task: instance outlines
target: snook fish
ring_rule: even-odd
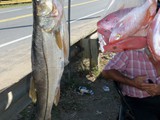
[[[65,20],[62,1],[58,0],[33,0],[33,12],[34,18],[33,27],[32,48],[32,61],[33,79],[32,84],[34,84],[35,88],[31,87],[30,91],[30,95],[32,99],[36,102],[37,108],[36,115],[37,113],[36,120],[51,120],[51,112],[53,104],[57,105],[59,100],[60,94],[60,83],[61,77],[63,73],[64,67],[68,62],[69,46],[68,37],[68,33]]]
[[[157,0],[146,0],[146,2],[142,5],[138,7],[136,7],[133,9],[121,19],[118,21],[113,30],[110,36],[109,41],[111,43],[113,43],[126,38],[129,36],[131,36],[136,33],[136,32],[142,28],[145,28],[153,19],[155,15],[157,6]]]
[[[148,31],[147,40],[148,46],[153,56],[156,60],[160,61],[160,8],[159,10],[155,17],[151,23]]]

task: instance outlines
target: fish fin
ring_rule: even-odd
[[[144,20],[147,20],[143,23],[147,23],[151,22],[156,14],[156,8],[157,4],[155,3],[153,3],[149,8],[147,12],[146,19]]]
[[[33,78],[31,78],[30,83],[29,96],[32,100],[33,103],[36,103],[37,101],[37,97],[35,85]]]
[[[68,65],[69,61],[68,62],[69,56],[69,50],[68,50],[66,45],[64,41],[63,42],[63,46],[64,46],[63,50],[64,54],[64,62],[65,66]]]
[[[151,5],[149,9],[149,12],[151,16],[153,16],[157,13],[156,12],[157,7],[156,9],[157,4],[155,3]]]
[[[57,87],[56,90],[55,94],[56,92],[56,94],[54,98],[54,102],[55,106],[57,106],[60,98],[60,87]]]
[[[63,44],[61,36],[60,31],[55,31],[56,42],[59,48],[62,50],[63,46]]]
[[[59,14],[59,12],[55,3],[53,3],[53,7],[52,12],[54,17],[57,17]]]
[[[142,26],[139,31],[145,29],[147,29],[149,26],[149,24],[145,24],[147,25]],[[137,32],[138,32],[138,31],[137,30]]]
[[[144,23],[144,26],[148,24],[147,23],[151,22],[151,21],[153,18],[154,17],[150,15],[152,14],[148,11],[146,15],[146,18],[143,23]]]
[[[65,44],[63,40],[63,47],[64,45],[63,52],[64,50],[64,55],[66,58],[68,54],[67,53],[67,49]]]

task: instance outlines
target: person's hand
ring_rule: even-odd
[[[141,76],[138,76],[133,79],[134,84],[134,88],[135,87],[139,89],[144,90],[143,86],[141,86],[145,83],[146,77],[145,75]]]
[[[146,92],[152,96],[159,95],[160,95],[160,85],[152,83],[153,84],[148,83],[145,83],[141,84],[142,89],[146,91]]]

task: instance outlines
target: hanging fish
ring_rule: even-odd
[[[121,52],[127,50],[133,50],[145,48],[147,45],[147,41],[146,37],[140,37],[142,36],[137,37],[133,36],[122,40],[115,43],[110,43],[105,46],[104,47],[104,52]]]
[[[97,32],[104,36],[104,39],[106,43],[108,43],[108,39],[110,35],[112,30],[115,26],[118,21],[133,9],[134,8],[124,8],[126,9],[121,9],[110,14],[105,17],[99,21],[97,23]]]
[[[148,31],[147,40],[148,45],[149,49],[151,52],[153,56],[156,60],[160,61],[160,8],[159,10],[155,17],[151,23]]]
[[[113,43],[126,38],[129,36],[134,36],[132,35],[136,33],[136,32],[142,28],[148,27],[147,26],[151,21],[154,17],[156,12],[157,4],[157,0],[146,0],[146,2],[142,5],[133,9],[127,14],[118,21],[113,30],[110,36],[109,41],[111,43]]]
[[[133,9],[134,8],[128,8],[124,9],[121,9],[112,13],[111,13],[99,21],[97,23],[97,30],[99,38],[99,42],[101,51],[104,52],[103,46],[107,45],[108,44],[110,35],[112,30],[118,21],[125,15]]]
[[[53,104],[57,105],[59,101],[60,93],[60,83],[61,77],[63,73],[64,67],[68,62],[69,47],[68,34],[65,17],[64,16],[63,5],[61,0],[33,0],[33,12],[34,18],[33,27],[32,48],[32,68],[33,80],[31,84],[30,93],[31,98],[33,98],[34,102],[36,102],[37,107],[36,116],[36,120],[51,120],[51,112]]]

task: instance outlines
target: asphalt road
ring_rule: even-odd
[[[0,90],[6,88],[22,79],[24,77],[31,72],[31,61],[30,52],[31,54],[32,26],[33,22],[32,15],[32,5],[28,5],[28,6],[15,7],[11,8],[0,9]],[[75,39],[80,39],[76,37],[82,35],[76,33],[81,33],[86,31],[86,27],[88,31],[93,29],[92,28],[92,24],[96,25],[96,21],[100,19],[100,16],[102,16],[104,12],[104,9],[108,3],[106,0],[72,0],[71,3],[71,36],[71,41]],[[65,6],[64,6],[66,18],[67,18],[68,11],[67,6],[68,5],[67,0],[65,0]],[[87,25],[89,26],[88,28]]]

